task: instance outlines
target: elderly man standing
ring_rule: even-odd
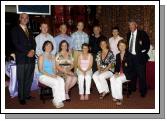
[[[35,62],[35,53],[36,45],[35,41],[31,32],[27,27],[27,25],[29,21],[29,17],[26,13],[22,13],[21,15],[20,13],[19,20],[20,24],[13,28],[11,32],[12,40],[14,44],[16,56],[17,73],[18,87],[18,96],[20,104],[24,105],[25,103],[26,105],[26,100],[31,98],[30,93],[30,91],[33,79],[34,74]]]
[[[136,76],[135,77],[131,82],[131,90],[134,91],[136,90],[136,81],[138,76],[139,82],[139,88],[141,97],[145,97],[147,93],[147,89],[146,76],[146,64],[149,58],[149,55],[148,57],[147,53],[149,50],[150,46],[150,42],[149,37],[146,32],[137,28],[137,23],[133,20],[132,19],[129,23],[129,27],[130,31],[127,35],[127,39],[129,44],[129,52],[133,55],[134,67],[136,72]]]

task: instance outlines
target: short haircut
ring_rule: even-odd
[[[118,42],[117,47],[119,51],[119,45],[122,43],[126,45],[126,50],[128,48],[128,44],[126,40],[124,39],[122,39]]]
[[[114,27],[113,26],[112,31],[114,30],[118,30],[119,33],[119,29],[116,25],[116,27]]]
[[[67,24],[63,23],[61,24],[60,24],[59,28],[62,26],[66,26],[67,28]]]
[[[102,27],[98,24],[97,24],[93,26],[93,28],[97,27],[101,28]]]
[[[82,23],[84,26],[84,22],[83,21],[79,21],[78,20],[77,25],[80,23]]]
[[[137,24],[137,21],[133,19],[130,19],[128,23],[132,23],[132,22]]]
[[[53,43],[51,41],[47,40],[48,41],[45,41],[42,47],[42,49],[45,53],[45,47],[49,44],[51,44],[52,48],[53,51],[54,48]]]
[[[61,47],[63,43],[66,43],[67,45],[67,50],[69,53],[69,44],[66,40],[62,40],[59,45],[59,52],[63,49]]]
[[[23,15],[27,15],[29,19],[29,15],[26,13],[23,13],[19,14],[19,21]]]
[[[40,27],[44,24],[46,24],[48,27],[48,25],[49,24],[44,21],[40,23]]]

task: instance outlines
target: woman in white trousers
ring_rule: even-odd
[[[114,101],[116,102],[116,105],[121,105],[122,103],[123,98],[122,89],[122,83],[126,82],[127,80],[131,80],[133,78],[134,72],[133,66],[134,66],[132,59],[132,57],[131,53],[130,53],[126,50],[127,48],[127,42],[124,40],[120,40],[118,43],[118,48],[120,51],[120,53],[116,55],[116,60],[115,73],[110,79],[111,89],[113,100]]]
[[[78,84],[79,88],[80,100],[89,100],[90,89],[91,85],[92,69],[93,59],[92,55],[88,52],[89,50],[89,45],[87,43],[83,43],[85,44],[82,44],[82,53],[79,55],[78,60],[78,67],[77,71],[78,77]],[[84,80],[85,82],[85,87],[86,85],[85,89],[86,87],[85,92],[85,96],[84,93]]]
[[[55,56],[51,54],[51,52],[53,49],[53,44],[49,41],[45,41],[42,48],[44,52],[43,54],[39,56],[38,62],[38,66],[40,74],[39,78],[39,82],[43,84],[52,88],[53,96],[54,97],[52,101],[53,103],[56,107],[56,108],[60,108],[64,106],[63,100],[64,101],[65,99],[65,86],[63,78],[60,77],[56,75],[56,71]]]
[[[109,45],[107,41],[108,40],[104,38],[100,43],[101,51],[98,52],[96,60],[97,61],[97,65],[98,69],[93,75],[93,79],[97,88],[99,93],[100,93],[100,99],[103,99],[108,93],[109,95],[109,89],[108,84],[106,79],[110,78],[113,74],[111,71],[112,67],[112,66],[115,62],[114,54],[110,50],[108,45]]]

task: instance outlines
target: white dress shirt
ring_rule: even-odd
[[[36,53],[38,56],[43,53],[42,47],[45,41],[49,40],[50,41],[51,41],[54,47],[53,51],[51,52],[54,56],[56,52],[56,46],[55,42],[53,38],[53,36],[51,36],[48,32],[46,36],[43,34],[41,33],[35,37],[36,45]]]
[[[136,42],[137,30],[137,28],[133,33],[134,35],[134,37],[133,42],[134,40],[132,47],[132,54],[135,55],[136,55],[135,46]],[[132,35],[132,31],[131,34],[129,42],[129,47],[130,47]]]
[[[119,51],[117,45],[120,40],[123,39],[123,38],[118,35],[115,39],[114,37],[109,38],[110,50],[113,52],[114,56],[115,57],[117,56],[115,55],[119,53]]]

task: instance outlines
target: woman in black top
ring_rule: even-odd
[[[123,100],[122,87],[122,83],[127,82],[125,81],[130,80],[132,79],[134,74],[132,73],[134,72],[133,67],[132,55],[126,50],[127,48],[127,42],[124,40],[120,40],[118,43],[118,48],[120,52],[120,53],[116,55],[116,60],[115,73],[110,79],[111,89],[113,100],[114,102],[115,100],[117,105],[121,105],[122,104],[121,100]]]

